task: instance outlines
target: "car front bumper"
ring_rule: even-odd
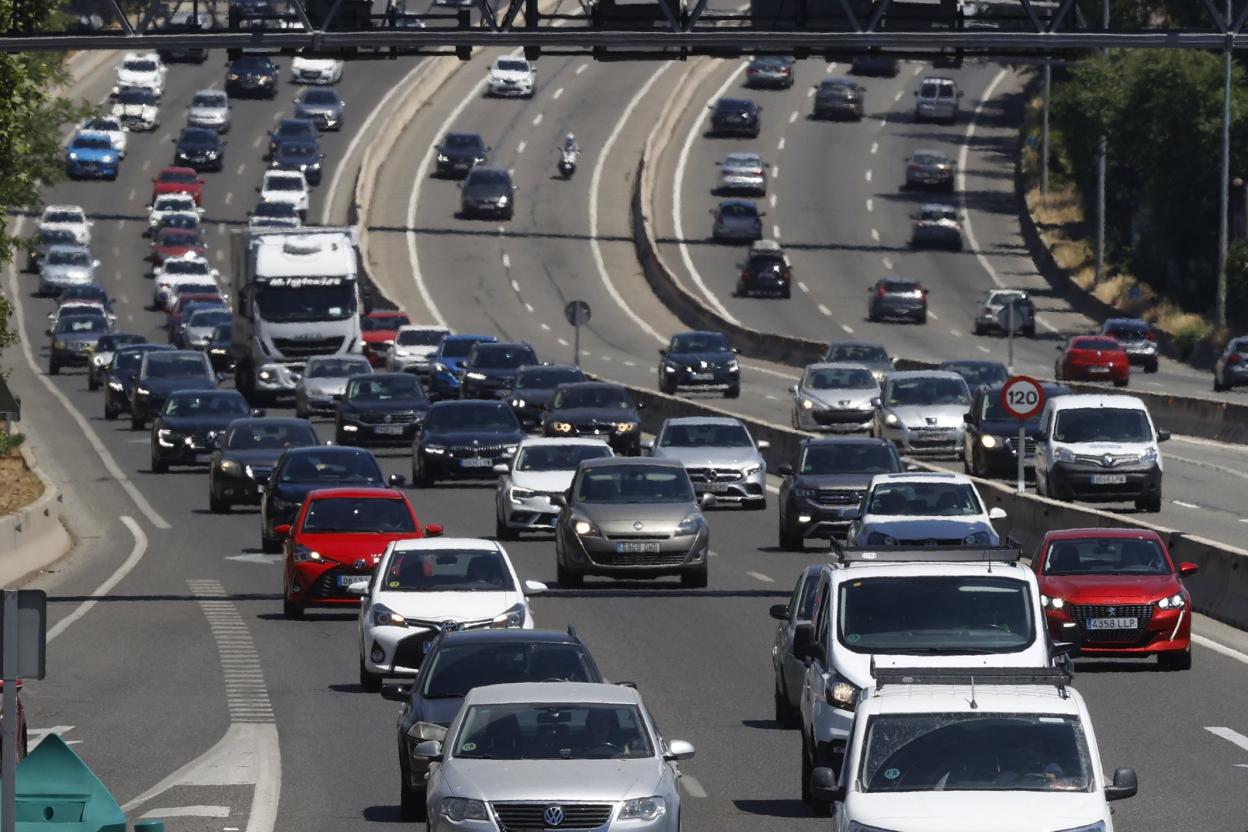
[[[724,390],[739,387],[740,381],[740,375],[739,370],[735,371],[720,368],[701,370],[694,370],[686,368],[681,368],[671,371],[665,366],[661,369],[665,382],[670,389],[679,390],[683,389],[718,390]]]
[[[355,445],[410,445],[417,435],[419,422],[413,416],[410,421],[402,422],[396,421],[388,423],[382,422],[373,423],[354,417],[350,418],[339,416],[336,427],[336,432],[343,442]],[[405,419],[410,414],[403,414]]]
[[[151,444],[152,458],[169,464],[186,465],[204,465],[209,463],[213,447],[205,438],[182,434],[175,434],[163,439],[156,433]]]
[[[237,474],[232,474],[219,467],[213,469],[211,485],[215,498],[231,504],[258,505],[271,473],[271,468],[260,469],[247,465]]]
[[[88,347],[83,349],[54,349],[50,352],[50,356],[53,361],[62,367],[81,366],[88,366],[91,358],[92,352]]]
[[[451,447],[439,454],[418,446],[415,451],[419,458],[420,469],[428,476],[438,479],[496,479],[497,475],[492,470],[495,464],[510,464],[511,456],[500,452],[495,455],[481,456],[468,454],[458,455]]]
[[[818,407],[807,409],[797,404],[795,408],[796,420],[798,429],[808,431],[851,432],[870,431],[875,413],[872,409],[859,410]]]
[[[120,165],[116,162],[105,162],[78,160],[66,161],[66,174],[72,177],[83,178],[113,178],[117,176]]]
[[[834,537],[844,538],[851,522],[857,514],[859,501],[829,504],[811,498],[790,496],[784,512],[787,528],[805,538],[830,539]]]
[[[691,482],[697,494],[713,494],[718,504],[735,504],[760,501],[766,499],[766,472],[761,470],[753,474],[732,479],[723,479],[717,478],[711,481],[701,476],[695,477],[691,475]]]
[[[575,573],[618,577],[653,577],[703,570],[707,567],[709,544],[709,531],[704,527],[696,534],[650,540],[581,536],[568,529],[557,530],[563,541],[562,566]],[[617,551],[617,544],[635,544],[639,543],[656,544],[658,552],[628,553]]]
[[[307,606],[359,606],[361,596],[346,592],[350,583],[370,580],[372,573],[371,569],[362,569],[327,560],[313,561],[299,561],[288,564],[290,582],[286,592],[286,599],[292,603]]]
[[[891,426],[884,424],[880,431],[880,436],[894,443],[898,451],[903,454],[941,456],[957,456],[962,450],[964,429],[960,427],[913,428],[905,426]]]
[[[1135,603],[1096,604],[1067,604],[1061,610],[1049,609],[1045,611],[1050,633],[1055,641],[1069,640],[1069,635],[1062,631],[1063,625],[1072,621],[1078,625],[1080,636],[1080,655],[1084,657],[1145,656],[1168,652],[1183,652],[1190,648],[1191,626],[1191,610],[1186,606],[1176,609],[1159,609],[1151,598]],[[1094,630],[1086,627],[1087,620],[1098,617],[1110,617],[1111,610],[1115,617],[1136,618],[1137,627],[1128,629]]]
[[[1073,499],[1089,502],[1110,502],[1133,501],[1139,498],[1157,496],[1161,494],[1162,471],[1156,464],[1146,467],[1118,468],[1104,468],[1094,464],[1058,462],[1053,464],[1047,475],[1049,493],[1053,495],[1068,495]],[[1107,477],[1114,481],[1104,481]]]

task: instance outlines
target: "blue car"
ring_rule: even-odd
[[[115,180],[119,170],[119,154],[107,133],[96,131],[85,130],[77,132],[66,149],[66,172],[71,179],[96,178]]]
[[[474,345],[478,343],[492,343],[498,340],[495,336],[472,334],[446,335],[431,360],[431,373],[427,390],[429,398],[435,401],[448,398],[458,399],[464,363]]]

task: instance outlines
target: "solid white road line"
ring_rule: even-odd
[[[1219,653],[1243,664],[1248,665],[1248,655],[1242,652],[1222,644],[1207,637],[1194,633],[1191,636],[1191,640],[1195,643]]]
[[[761,582],[768,583],[775,583],[774,579],[762,573],[751,571],[747,571],[746,574]]]
[[[1241,479],[1248,480],[1248,473],[1217,464],[1197,460],[1167,452],[1165,456],[1166,461],[1173,460],[1197,467],[1210,469],[1226,475]]]
[[[92,597],[81,603],[72,611],[47,630],[46,641],[51,642],[94,607],[100,598],[107,596],[117,584],[127,576],[143,558],[148,546],[148,538],[140,526],[132,517],[126,515],[119,518],[131,533],[134,541],[130,554],[114,572],[91,593]]]
[[[1174,505],[1190,509],[1199,509],[1200,506],[1189,502],[1177,500],[1172,500],[1169,501]]]
[[[168,807],[157,808],[144,813],[141,818],[145,819],[154,818],[161,819],[169,817],[199,817],[226,818],[230,816],[230,807],[217,805],[196,805],[192,806]]]

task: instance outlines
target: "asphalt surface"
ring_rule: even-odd
[[[51,303],[30,297],[33,276],[9,274],[8,286],[21,286],[22,321],[35,368],[15,349],[6,355],[42,460],[65,488],[79,550],[35,583],[49,589],[57,637],[50,648],[49,677],[24,692],[32,730],[59,729],[123,801],[130,802],[242,727],[274,728],[280,741],[280,803],[261,795],[239,759],[226,758],[227,777],[198,773],[133,805],[133,814],[164,814],[173,830],[256,828],[368,830],[398,824],[393,705],[357,689],[355,614],[333,611],[290,622],[280,617],[280,566],[259,554],[256,512],[239,510],[226,519],[209,514],[203,472],[149,473],[148,435],[102,419],[100,399],[77,371],[40,381],[44,363],[43,319]],[[373,232],[378,280],[416,317],[531,339],[543,357],[569,356],[571,335],[559,312],[568,298],[588,299],[596,313],[581,342],[589,369],[637,383],[652,383],[660,337],[680,329],[639,282],[627,235],[628,178],[644,135],[687,68],[543,59],[538,96],[532,102],[480,100],[474,87],[488,64],[484,55],[461,69],[404,137],[382,174],[377,198],[394,225]],[[775,551],[775,505],[763,513],[713,512],[710,587],[690,592],[669,581],[634,583],[591,582],[576,592],[555,589],[533,603],[540,626],[576,626],[611,679],[635,679],[667,735],[692,740],[699,755],[687,764],[685,820],[690,830],[824,828],[798,801],[798,737],[771,724],[768,606],[787,597],[793,575],[820,554]],[[1240,651],[1240,657],[1197,646],[1191,673],[1159,674],[1149,664],[1081,663],[1077,684],[1092,706],[1105,766],[1133,765],[1140,773],[1141,795],[1117,806],[1120,828],[1241,830],[1248,806],[1243,786],[1248,749],[1206,730],[1215,726],[1248,735],[1241,693],[1248,679],[1248,638],[1201,620],[1197,629]],[[170,158],[168,114],[163,132],[134,138],[119,182],[63,185],[47,198],[82,203],[97,219],[93,249],[104,262],[102,281],[119,301],[120,326],[159,338],[158,316],[142,308],[148,294],[140,223],[150,175]],[[519,211],[500,236],[497,223],[454,220],[458,194],[452,183],[412,181],[422,156],[461,103],[453,125],[484,130],[500,161],[517,169]],[[224,176],[207,176],[209,221],[241,222],[263,167],[256,144],[294,90],[284,82],[279,104],[239,103]],[[486,484],[409,492],[423,521],[444,523],[450,535],[491,533],[493,490]],[[401,62],[349,65],[340,90],[350,105],[348,134],[325,141],[328,162],[337,162],[355,125],[405,69]],[[222,657],[254,645],[268,708],[243,719],[222,669]],[[751,366],[739,408],[784,419],[784,368]],[[508,546],[522,579],[554,580],[553,547],[549,540],[526,540]],[[173,67],[165,112],[220,77],[219,59],[202,67]],[[588,151],[572,182],[553,180],[556,140],[571,128]],[[384,452],[385,469],[405,474],[411,465],[405,452]],[[1226,460],[1220,449],[1192,446],[1192,458]],[[86,85],[83,95],[97,101],[104,89]],[[408,257],[408,239],[420,250],[415,268]],[[406,212],[413,191],[418,197],[412,222]]]

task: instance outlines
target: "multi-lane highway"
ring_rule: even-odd
[[[399,824],[393,723],[396,707],[357,689],[354,615],[334,612],[289,622],[280,616],[280,568],[259,552],[256,513],[209,514],[202,472],[149,473],[148,435],[102,419],[101,403],[80,372],[45,378],[42,328],[49,302],[31,298],[32,276],[10,272],[7,287],[18,292],[26,349],[8,353],[41,459],[65,489],[79,549],[37,584],[50,589],[55,626],[47,680],[25,690],[32,728],[61,730],[135,814],[169,816],[171,829],[366,829]],[[571,335],[559,312],[569,298],[589,300],[596,314],[582,342],[586,367],[609,377],[650,385],[661,340],[681,328],[638,277],[626,216],[634,163],[650,127],[688,69],[683,65],[594,64],[582,59],[542,59],[533,101],[484,100],[479,93],[488,54],[460,69],[421,113],[382,168],[370,213],[374,278],[417,319],[529,339],[544,358],[569,357]],[[784,600],[797,569],[819,555],[775,550],[775,509],[757,513],[713,512],[710,587],[692,592],[661,583],[596,583],[535,600],[535,616],[544,627],[575,624],[610,679],[635,679],[667,735],[695,742],[699,756],[685,765],[685,822],[691,830],[822,828],[798,800],[798,738],[771,723],[768,605]],[[1163,675],[1133,664],[1081,663],[1077,683],[1091,705],[1106,766],[1133,765],[1140,772],[1141,794],[1117,807],[1121,829],[1239,829],[1248,810],[1244,784],[1248,722],[1239,693],[1248,681],[1248,637],[1201,619],[1196,630],[1231,650],[1197,646],[1193,671]],[[197,89],[222,81],[220,60],[170,70],[163,130],[134,137],[118,182],[65,185],[48,194],[48,200],[81,203],[96,217],[94,252],[104,261],[102,281],[118,302],[119,326],[161,340],[158,315],[142,308],[148,295],[141,219],[152,173],[169,162],[178,107]],[[519,184],[516,219],[509,223],[456,220],[456,185],[422,176],[433,140],[451,126],[481,131]],[[241,223],[254,198],[264,134],[295,92],[284,79],[277,103],[236,102],[226,173],[206,176],[209,227]],[[339,90],[349,103],[347,131],[326,139],[327,181],[314,195],[312,216],[321,215],[326,191],[358,128],[411,62],[350,64]],[[421,518],[468,537],[492,532],[492,489],[463,485],[409,493]],[[784,422],[793,369],[748,364],[739,411]],[[1212,502],[1222,481],[1228,513],[1245,467],[1224,449],[1182,444],[1183,455],[1213,467],[1192,466],[1191,491]],[[553,546],[547,539],[508,545],[522,577],[554,582]],[[586,152],[575,180],[555,179],[555,143],[571,129]],[[811,177],[870,165],[840,142],[825,142]],[[828,202],[811,191],[810,206],[779,217],[785,241],[827,237],[801,228],[801,213],[822,216]],[[861,269],[834,251],[798,260],[803,279]],[[381,454],[387,472],[407,473],[408,454]],[[791,308],[844,307],[828,294],[822,302],[795,297]],[[91,101],[103,97],[104,78],[75,90]],[[699,149],[688,164],[704,173],[715,157]],[[326,219],[345,220],[345,196],[338,195]],[[227,239],[214,228],[208,239],[214,258]],[[726,64],[694,109],[734,70]],[[779,208],[792,198],[782,177],[776,184]],[[1193,516],[1192,530],[1205,533],[1211,513]],[[224,736],[220,757],[196,764]],[[967,70],[968,103],[982,93]],[[803,79],[823,73],[821,65],[801,66]],[[802,170],[782,156],[783,178]],[[788,113],[768,103],[768,119]]]

